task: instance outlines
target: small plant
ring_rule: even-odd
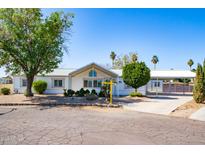
[[[98,99],[98,96],[94,94],[90,94],[86,96],[86,99],[92,101]]]
[[[97,93],[95,89],[92,89],[91,94],[97,95]]]
[[[65,97],[68,97],[67,89],[63,89],[64,91],[64,93],[63,93]]]
[[[85,91],[82,87],[79,91],[79,97],[84,97],[85,95]]]
[[[1,88],[1,93],[4,95],[9,95],[10,93],[10,89],[5,87],[3,88]]]
[[[75,93],[76,92],[71,89],[66,90],[68,89],[64,89],[64,96],[67,97],[72,97]]]
[[[90,93],[90,92],[87,88],[85,91],[85,95],[89,95]]]
[[[101,90],[98,95],[100,97],[105,97],[105,92]]]
[[[79,97],[79,93],[81,92],[77,91],[75,93],[76,98],[77,97]]]
[[[37,80],[39,81],[34,81],[32,87],[33,85],[34,90],[39,94],[43,94],[43,93],[47,88],[47,82],[46,82],[42,80]]]
[[[75,91],[71,89],[68,89],[67,91],[68,97],[72,97],[75,93]]]
[[[143,97],[143,95],[139,92],[131,92],[129,95],[129,96],[134,97]]]

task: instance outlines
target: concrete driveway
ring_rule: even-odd
[[[134,102],[133,100],[133,103],[124,103],[122,102],[124,110],[125,109],[132,110],[141,112],[152,113],[166,115],[168,115],[174,110],[178,107],[187,102],[191,100],[192,100],[192,96],[166,96],[163,95],[159,96],[151,96],[147,98],[147,99],[142,102]]]
[[[203,107],[201,108],[197,111],[192,114],[189,118],[195,120],[205,121],[205,107]]]

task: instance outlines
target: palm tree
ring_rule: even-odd
[[[194,63],[192,59],[188,59],[190,60],[186,63],[189,65],[191,71],[191,68]]]
[[[154,65],[154,71],[156,69],[156,65],[159,61],[158,57],[155,55],[151,58],[153,59],[151,61]]]
[[[130,54],[131,58],[132,63],[133,62],[137,62],[138,60],[138,54],[136,53],[132,53]]]
[[[116,55],[114,51],[111,51],[110,56],[110,57],[112,61],[112,68],[114,65],[114,61],[116,57]]]

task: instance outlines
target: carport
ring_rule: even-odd
[[[155,71],[151,71],[151,79],[149,83],[148,84],[147,92],[151,94],[157,94],[155,95],[162,94],[183,94],[187,93],[191,94],[192,92],[193,82],[195,77],[195,73],[191,71],[185,70],[186,71],[170,70],[165,71],[157,70],[153,70]],[[178,85],[177,83],[172,81],[176,79],[180,79],[183,80],[183,83]],[[188,85],[184,83],[186,79],[190,79],[192,83],[192,85],[191,86],[188,82]]]

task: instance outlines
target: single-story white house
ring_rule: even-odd
[[[47,89],[44,93],[51,94],[58,94],[63,93],[63,89],[71,89],[75,91],[79,90],[82,88],[91,90],[94,89],[98,92],[101,90],[102,82],[106,80],[110,80],[111,79],[115,81],[115,83],[113,86],[113,95],[119,96],[122,95],[127,95],[135,89],[127,85],[123,82],[122,75],[122,70],[116,69],[107,69],[95,63],[92,63],[78,69],[56,69],[52,72],[43,76],[38,74],[33,80],[42,80],[46,81],[48,85]],[[159,92],[162,87],[163,81],[162,79],[185,78],[195,78],[195,73],[188,71],[175,71],[171,70],[169,71],[151,71],[151,78],[150,82],[146,85],[139,88],[138,91],[145,95],[147,90],[151,87],[158,88]],[[24,93],[27,85],[27,81],[25,76],[18,75],[13,77],[13,83],[14,91],[20,93]]]

